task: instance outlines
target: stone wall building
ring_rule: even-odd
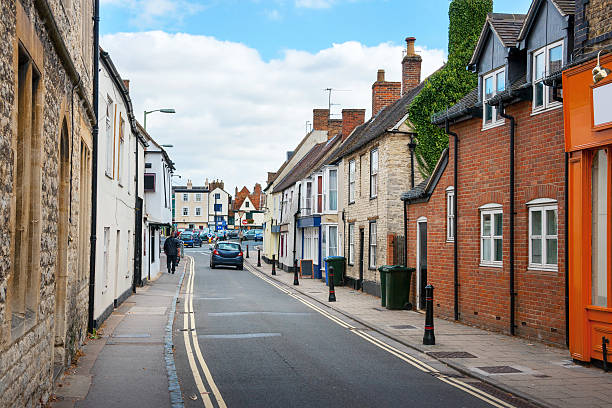
[[[3,37],[0,52],[0,181],[0,369],[0,406],[37,406],[46,403],[52,390],[53,374],[69,364],[85,337],[87,324],[88,287],[89,279],[92,127],[96,119],[92,106],[92,83],[93,9],[91,0],[54,1],[26,0],[0,0],[0,31]]]

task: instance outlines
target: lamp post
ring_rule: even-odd
[[[143,125],[145,132],[146,130],[146,123],[147,115],[156,112],[167,113],[172,114],[176,113],[175,109],[169,108],[165,108],[167,109],[160,109],[148,111],[144,111],[144,116]]]

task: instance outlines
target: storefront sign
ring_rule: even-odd
[[[594,126],[600,126],[606,124],[612,124],[612,83],[608,83],[593,89],[593,112]]]

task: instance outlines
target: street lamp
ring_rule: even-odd
[[[145,132],[146,130],[146,119],[148,114],[156,112],[167,113],[172,114],[176,113],[175,109],[169,108],[165,108],[167,109],[160,109],[148,111],[144,111],[144,118],[143,125]]]

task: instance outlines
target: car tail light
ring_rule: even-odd
[[[219,254],[219,252],[215,249],[213,252],[213,254],[218,256]]]
[[[238,256],[241,257],[243,256],[243,252],[239,252]]]

